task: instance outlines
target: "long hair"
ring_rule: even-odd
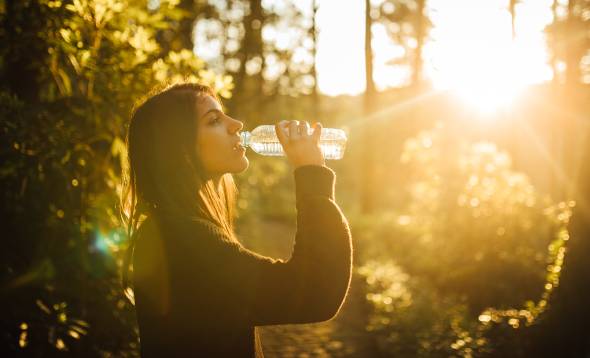
[[[123,265],[122,282],[126,295],[133,301],[132,290],[129,284],[129,274],[138,228],[146,218],[158,211],[187,218],[204,218],[216,224],[224,230],[230,239],[236,241],[233,224],[235,204],[237,190],[231,174],[227,173],[222,176],[220,188],[216,188],[214,182],[204,171],[197,152],[196,140],[198,127],[197,122],[197,109],[199,96],[209,95],[221,102],[213,90],[206,86],[194,83],[179,83],[156,88],[147,95],[147,99],[138,101],[132,111],[126,138],[127,152],[127,162],[123,169],[123,187],[121,195],[121,215],[126,229],[129,242]]]

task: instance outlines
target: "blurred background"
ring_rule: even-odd
[[[590,199],[589,134],[590,62],[590,0],[161,0],[0,0],[0,170],[2,222],[0,352],[2,356],[137,357],[139,344],[135,314],[118,281],[127,242],[119,217],[118,197],[126,127],[133,104],[154,86],[167,81],[191,80],[209,84],[219,93],[229,114],[245,122],[245,130],[289,118],[346,130],[348,141],[344,159],[326,162],[337,173],[336,199],[350,222],[355,248],[353,281],[345,304],[334,320],[316,324],[263,327],[262,340],[267,357],[588,357],[590,353],[590,220],[587,203]],[[284,157],[263,157],[249,150],[250,169],[235,176],[239,190],[237,231],[244,245],[265,255],[288,259],[294,244],[296,217],[292,169]]]

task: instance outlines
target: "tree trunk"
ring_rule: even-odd
[[[3,23],[5,43],[2,50],[2,56],[6,62],[1,65],[0,82],[21,99],[30,104],[40,102],[39,93],[40,86],[39,79],[47,58],[47,44],[44,36],[38,35],[44,33],[45,24],[43,6],[37,1],[31,1],[25,2],[13,0],[7,0],[4,7]]]
[[[312,100],[312,108],[313,122],[318,121],[319,111],[318,81],[316,64],[317,62],[317,38],[316,17],[318,9],[318,5],[317,0],[312,0],[312,23],[311,34],[313,42],[312,53],[313,62],[312,65],[311,74],[313,77]]]
[[[416,21],[415,27],[416,29],[416,38],[417,44],[413,64],[413,70],[412,85],[416,88],[420,87],[422,83],[422,76],[423,62],[422,55],[425,36],[425,17],[424,13],[426,0],[417,0]]]
[[[248,99],[248,105],[257,106],[263,102],[258,100],[262,94],[263,84],[262,70],[264,66],[263,42],[261,33],[265,18],[263,11],[261,0],[250,0],[250,13],[244,18],[243,25],[245,30],[238,56],[238,59],[240,63],[239,68],[234,78],[235,87],[234,94],[234,99],[232,102],[233,107],[241,106]],[[261,67],[261,71],[251,76],[247,72],[247,65],[248,61],[258,56],[262,59]],[[242,95],[247,93],[255,95],[246,98]]]
[[[511,18],[511,26],[512,40],[514,40],[516,36],[515,21],[516,14],[515,11],[515,7],[518,1],[519,0],[509,0],[509,11]]]
[[[156,33],[155,37],[161,49],[160,54],[164,56],[172,51],[179,51],[183,49],[188,49],[192,51],[194,47],[193,31],[197,20],[202,12],[206,10],[204,7],[199,6],[197,1],[191,0],[181,0],[177,6],[179,8],[189,13],[190,15],[181,19],[178,23],[174,22],[175,26],[166,29],[160,30]]]
[[[556,50],[554,47],[551,57],[551,65],[553,76],[552,81],[553,85],[557,85],[559,82],[559,75],[557,67],[557,59]],[[552,17],[552,23],[554,24],[558,23],[557,10],[559,4],[559,0],[553,0],[552,7],[551,5]],[[553,47],[557,46],[555,45],[557,44],[552,44]]]
[[[578,46],[578,41],[573,41],[578,35],[575,31],[576,14],[575,13],[576,4],[577,0],[569,0],[567,8],[568,9],[567,16],[567,35],[570,40],[568,45],[566,47],[566,76],[565,81],[568,88],[570,90],[579,82],[581,73],[579,66],[580,58],[577,54],[576,46]]]
[[[375,165],[373,145],[374,139],[374,124],[370,122],[371,115],[375,109],[375,102],[376,90],[373,78],[373,56],[371,40],[372,38],[371,33],[372,19],[370,13],[370,0],[365,0],[365,66],[366,88],[364,95],[364,112],[365,122],[363,129],[361,158],[359,158],[361,162],[360,166],[362,175],[361,192],[361,209],[364,214],[369,214],[374,211],[375,187],[376,178],[375,177]]]

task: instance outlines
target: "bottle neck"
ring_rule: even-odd
[[[244,147],[248,147],[250,143],[250,141],[251,133],[248,131],[244,131],[240,133],[240,144]]]

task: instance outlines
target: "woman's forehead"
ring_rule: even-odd
[[[199,117],[203,116],[204,114],[213,109],[215,109],[221,111],[223,110],[221,105],[215,98],[208,94],[200,94],[197,101],[198,103],[198,111]]]

